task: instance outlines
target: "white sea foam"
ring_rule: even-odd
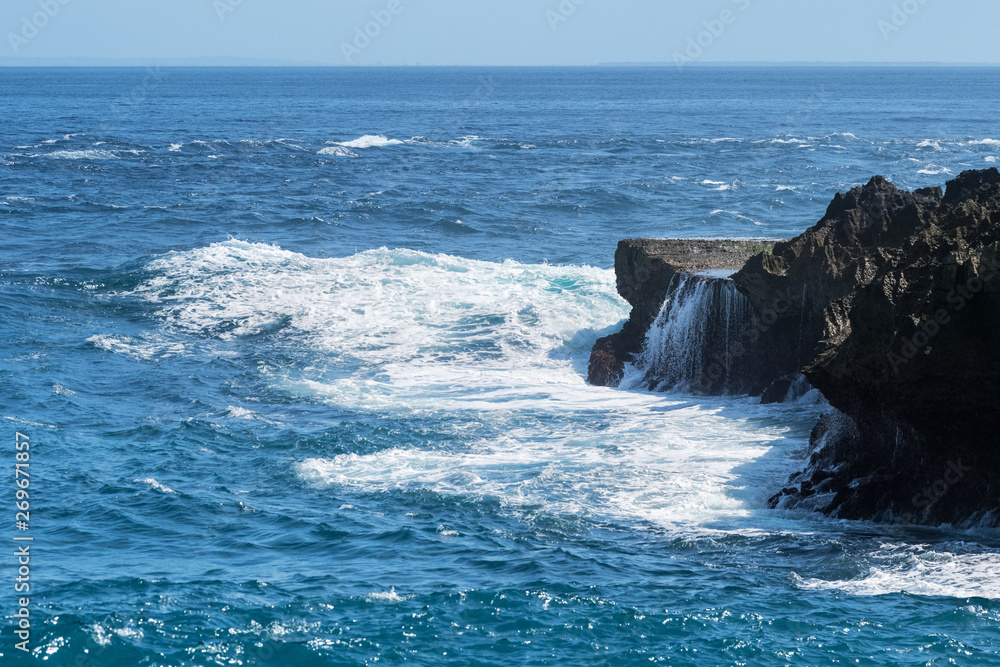
[[[927,139],[917,144],[917,148],[932,148],[939,151],[944,150],[938,141]]]
[[[138,642],[142,640],[144,636],[144,633],[142,629],[133,625],[115,629],[114,631],[119,637],[132,642]]]
[[[43,660],[48,660],[48,657],[57,653],[62,649],[69,644],[69,638],[65,637],[56,637],[49,642],[39,647],[36,651],[44,655]]]
[[[127,356],[137,360],[147,361],[155,359],[182,355],[187,351],[187,347],[184,343],[177,341],[169,341],[162,338],[155,337],[147,339],[140,339],[124,336],[95,334],[86,339],[92,345],[99,349]]]
[[[273,333],[308,357],[308,369],[262,368],[265,381],[300,400],[327,402],[339,410],[398,415],[440,415],[460,433],[464,446],[442,449],[403,445],[376,452],[303,459],[295,467],[300,478],[320,488],[351,488],[368,492],[417,491],[472,498],[494,498],[516,511],[542,506],[551,512],[661,526],[687,533],[713,532],[715,522],[737,519],[766,504],[766,495],[784,480],[795,463],[779,455],[766,465],[750,466],[785,437],[785,428],[746,425],[742,418],[763,408],[738,399],[698,400],[590,387],[582,376],[595,337],[616,327],[629,311],[616,292],[613,271],[594,268],[485,262],[405,250],[371,250],[345,258],[315,259],[273,246],[232,240],[203,248],[163,255],[146,266],[153,276],[131,293],[155,305],[167,336],[179,334],[222,339]]]
[[[58,394],[56,395],[72,396],[76,395],[76,392],[60,384],[57,383],[53,385],[53,393]]]
[[[18,417],[4,415],[3,418],[10,421],[31,426],[35,426],[43,428],[57,428],[53,425],[47,424],[26,420]]]
[[[304,151],[309,150],[307,147],[303,146],[298,142],[294,139],[288,138],[279,138],[272,143],[284,147]]]
[[[182,148],[183,144],[181,143],[172,143],[168,149],[169,152],[179,152]]]
[[[474,148],[485,139],[477,135],[467,135],[450,142],[464,148]]]
[[[374,592],[365,596],[365,600],[371,603],[393,604],[405,601],[409,597],[399,595],[392,587],[388,592]]]
[[[441,364],[442,357],[486,344],[486,359],[509,352],[543,357],[562,345],[582,328],[611,326],[627,314],[627,307],[615,292],[612,272],[602,269],[483,262],[406,250],[374,250],[339,259],[313,259],[269,245],[230,241],[191,251],[168,254],[148,264],[156,276],[137,288],[136,293],[160,305],[172,325],[194,332],[221,329],[220,338],[259,333],[282,324],[311,334],[315,343],[334,352],[345,352],[353,359],[374,363],[407,361]]]
[[[644,522],[692,535],[713,532],[709,525],[716,521],[741,518],[766,501],[764,497],[746,499],[748,480],[740,480],[736,468],[762,457],[781,436],[779,431],[756,432],[719,414],[720,408],[700,407],[645,394],[593,390],[592,408],[616,406],[615,426],[599,433],[577,432],[539,434],[534,428],[511,428],[509,434],[484,441],[470,451],[460,452],[397,448],[372,454],[347,454],[328,459],[307,459],[297,466],[300,476],[307,482],[321,487],[354,488],[367,492],[430,491],[443,495],[498,499],[510,507],[546,507],[547,511],[569,515]]]
[[[922,169],[918,171],[919,174],[934,175],[951,174],[952,172],[949,168],[937,165],[928,165]]]
[[[112,632],[99,623],[98,623],[88,628],[88,629],[92,639],[98,646],[105,647],[110,645]]]
[[[997,161],[997,156],[989,156],[985,158],[985,161],[989,162],[994,163]]]
[[[252,421],[256,421],[274,425],[279,423],[265,417],[259,413],[252,410],[236,406],[227,406],[225,415],[231,418]]]
[[[134,479],[133,482],[146,484],[150,489],[167,494],[175,494],[177,492],[160,483],[152,477],[148,478],[142,479]]]
[[[739,181],[735,181],[729,182],[709,180],[701,180],[699,184],[711,186],[717,186],[710,189],[714,191],[729,191],[737,188],[741,185]]]
[[[108,335],[94,335],[86,339],[90,343],[96,348],[108,351],[113,351],[117,345],[121,344],[130,339]]]
[[[1000,147],[1000,140],[988,138],[987,139],[968,141],[965,145],[981,146]]]
[[[406,250],[373,250],[342,258],[315,259],[274,246],[233,240],[162,256],[146,265],[151,276],[127,296],[146,299],[161,319],[161,332],[141,341],[112,335],[92,337],[94,346],[129,353],[182,339],[217,341],[255,335],[254,346],[281,345],[305,363],[259,367],[262,381],[303,401],[329,402],[336,411],[432,419],[456,436],[450,444],[401,441],[386,449],[329,456],[310,455],[292,464],[297,478],[340,499],[355,493],[429,493],[471,501],[488,500],[516,515],[548,514],[651,528],[683,539],[803,531],[803,520],[791,512],[767,512],[767,498],[801,465],[809,431],[820,408],[808,405],[761,406],[748,399],[695,398],[590,387],[582,380],[587,356],[595,337],[616,327],[629,308],[617,295],[612,271],[593,268],[484,262]],[[871,595],[903,590],[921,594],[998,597],[998,556],[957,546],[918,549],[909,545],[869,555],[862,574],[841,580],[797,579],[801,588]],[[365,597],[371,603],[396,603],[405,597],[384,588]],[[441,526],[439,539],[460,539],[454,526]],[[252,418],[251,412],[230,406],[228,416]],[[828,520],[818,516],[807,520],[808,531]]]
[[[62,150],[44,154],[42,156],[54,159],[83,160],[104,160],[119,159],[115,152],[109,150],[97,149],[90,149],[88,150]]]
[[[979,545],[971,545],[973,553],[968,552],[966,546],[959,544],[937,546],[884,544],[879,550],[869,555],[870,567],[865,574],[854,579],[828,581],[815,578],[796,578],[797,586],[809,590],[838,590],[856,596],[871,596],[904,593],[926,596],[944,596],[956,598],[977,598],[1000,599],[1000,554],[994,550],[983,552]]]
[[[395,139],[390,139],[382,135],[365,135],[354,140],[343,142],[336,142],[337,145],[349,148],[365,149],[369,148],[403,144],[403,141]]]
[[[341,157],[358,157],[358,155],[349,149],[341,145],[332,146],[326,147],[317,152],[321,155],[329,155]]]
[[[714,217],[719,215],[726,214],[751,223],[758,226],[763,226],[764,224],[738,211],[720,209],[716,209],[710,212],[710,215]]]

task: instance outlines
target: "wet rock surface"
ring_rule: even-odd
[[[942,188],[903,191],[882,177],[834,198],[822,220],[801,235],[767,249],[743,245],[729,256],[729,265],[750,254],[732,279],[752,306],[754,324],[739,347],[748,392],[765,395],[765,402],[779,401],[793,375],[802,372],[838,412],[816,425],[809,465],[770,501],[776,507],[806,507],[848,518],[895,519],[914,523],[995,522],[1000,496],[1000,171],[966,171]],[[622,333],[598,341],[591,362],[591,382],[614,385],[626,359],[639,350],[665,296],[673,274],[699,264],[699,254],[681,242],[632,241],[623,241],[616,256],[619,292],[634,306],[632,316]]]
[[[615,257],[615,266],[618,292],[632,305],[632,312],[622,331],[597,341],[592,352],[588,375],[589,383],[600,386],[617,386],[622,377],[625,363],[641,351],[647,331],[659,313],[675,275],[710,271],[737,271],[751,256],[773,247],[773,241],[679,240],[630,239],[619,242]]]

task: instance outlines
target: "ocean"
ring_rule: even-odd
[[[819,221],[832,197],[881,173],[905,189],[938,185],[965,169],[994,166],[1000,153],[1000,70],[985,68],[609,68],[0,69],[0,407],[8,545],[0,562],[0,661],[4,665],[146,666],[187,665],[1000,665],[1000,532],[986,528],[849,522],[808,512],[769,510],[766,503],[804,463],[810,430],[826,408],[813,400],[767,407],[745,396],[707,397],[588,386],[585,370],[593,341],[620,328],[629,306],[616,294],[612,255],[620,238],[790,238]],[[17,442],[30,442],[30,527],[15,524]],[[30,592],[17,592],[18,549],[30,544]],[[29,615],[27,652],[18,647],[22,607]]]

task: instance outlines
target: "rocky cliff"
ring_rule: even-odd
[[[822,419],[814,431],[809,466],[772,499],[773,506],[812,508],[846,518],[898,519],[926,523],[995,521],[1000,502],[1000,250],[1000,171],[967,171],[941,188],[905,192],[881,177],[834,199],[821,221],[801,235],[750,258],[732,280],[750,302],[756,324],[744,340],[748,384],[754,392],[788,382],[791,375],[801,371],[837,411]],[[641,339],[653,306],[637,298],[630,333],[594,349],[598,362],[609,348],[617,356]],[[617,263],[620,291],[633,283],[632,262]]]
[[[759,302],[774,288],[803,285],[809,300],[806,331],[821,332],[816,349],[803,368],[806,377],[844,417],[825,420],[815,430],[810,468],[771,501],[780,506],[809,505],[845,518],[896,518],[917,522],[977,522],[1000,507],[1000,256],[1000,171],[967,171],[941,189],[902,192],[882,178],[834,199],[822,221],[797,239],[777,246],[772,254],[755,257],[734,279],[753,302]],[[785,339],[795,335],[788,326],[781,330]]]

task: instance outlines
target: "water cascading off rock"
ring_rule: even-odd
[[[642,349],[626,370],[622,385],[626,388],[646,388],[660,391],[672,389],[701,394],[741,394],[747,392],[749,383],[745,372],[752,351],[753,315],[749,302],[737,289],[732,280],[717,274],[678,274],[673,278],[659,313],[647,331]]]

